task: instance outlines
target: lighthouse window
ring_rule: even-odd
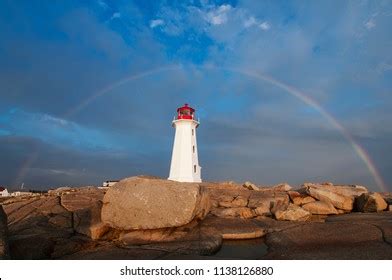
[[[196,173],[196,165],[194,165],[194,173]]]
[[[184,110],[181,110],[182,115],[188,116],[192,114],[191,113],[190,110],[186,109],[182,109]]]
[[[195,146],[193,144],[193,153],[195,153]]]
[[[194,129],[192,129],[192,137],[194,134]]]

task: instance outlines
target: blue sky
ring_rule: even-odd
[[[98,0],[76,1],[11,1],[0,1],[0,153],[3,159],[0,164],[0,185],[14,186],[23,183],[38,188],[65,185],[99,184],[103,180],[141,174],[168,176],[174,132],[170,124],[177,107],[187,102],[194,106],[201,120],[198,137],[202,177],[206,180],[248,180],[267,185],[282,182],[298,185],[307,181],[331,181],[337,183],[362,184],[374,190],[380,189],[366,165],[340,131],[316,109],[268,81],[256,78],[255,75],[266,75],[297,90],[317,103],[340,123],[350,135],[369,155],[388,188],[392,191],[392,112],[392,34],[392,1],[380,1],[121,1]]]

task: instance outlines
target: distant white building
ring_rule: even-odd
[[[102,187],[110,187],[117,183],[119,181],[117,180],[107,180],[109,181],[105,181],[102,183]]]
[[[7,189],[3,187],[0,187],[0,197],[8,197],[9,195],[9,193]]]
[[[13,192],[8,195],[12,196],[30,196],[34,194],[31,192],[15,191],[17,192]]]

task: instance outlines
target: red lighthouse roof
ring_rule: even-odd
[[[184,105],[184,106],[178,108],[177,111],[177,119],[195,119],[194,115],[195,109],[191,108],[186,102]]]

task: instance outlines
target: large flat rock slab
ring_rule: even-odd
[[[0,206],[0,260],[9,258],[9,253],[8,236],[7,217],[1,205]]]
[[[68,241],[71,243],[70,238],[78,233],[85,235],[93,239],[98,236],[102,235],[105,228],[100,219],[101,215],[101,208],[104,192],[96,188],[76,188],[71,191],[63,192],[57,192],[53,194],[7,200],[3,206],[8,218],[8,224],[10,256],[13,259],[50,259],[54,250],[57,245]]]
[[[379,228],[383,236],[384,241],[388,243],[392,246],[392,212],[381,212],[377,213],[353,213],[346,215],[330,216],[325,220],[329,223],[333,223],[333,222],[346,224],[351,223],[365,224],[372,225]]]
[[[61,194],[61,205],[67,210],[71,212],[77,211],[82,209],[89,208],[95,205],[98,200],[102,202],[105,192],[102,190],[97,188],[92,187],[88,188],[81,188],[69,193]]]
[[[293,223],[285,228],[284,227],[267,235],[266,242],[269,248],[269,253],[263,258],[268,259],[392,259],[392,249],[390,240],[388,238],[392,232],[392,215],[386,212],[372,215],[360,213],[329,217],[325,223]]]
[[[9,245],[10,251],[10,257],[13,259],[49,259],[54,245],[58,239],[67,239],[73,234],[72,223],[72,215],[60,205],[60,201],[59,197],[46,196],[42,196],[5,205],[3,205],[4,209],[8,216]]]
[[[209,216],[203,221],[202,221],[200,226],[204,232],[210,235],[219,235],[224,239],[231,240],[250,239],[259,238],[263,236],[267,233],[266,229],[256,224],[251,220],[246,220],[239,218],[218,218],[213,216]]]
[[[137,247],[133,248],[125,248],[119,247],[114,244],[108,243],[100,243],[80,251],[64,256],[58,259],[71,260],[145,260],[158,259],[162,258],[168,254],[168,252],[164,250],[160,249],[146,248]]]
[[[45,234],[43,235],[47,238],[66,235],[72,232],[72,217],[71,213],[61,206],[59,197],[41,196],[42,197],[33,198],[26,200],[5,205],[3,205],[5,211],[8,217],[8,227],[11,241],[15,235],[21,235],[28,236]]]
[[[392,223],[392,214],[391,212],[385,211],[386,212],[372,213],[363,213],[355,212],[348,214],[343,215],[329,216],[326,220],[326,222],[338,222],[347,223],[351,222],[360,223],[379,222]]]

